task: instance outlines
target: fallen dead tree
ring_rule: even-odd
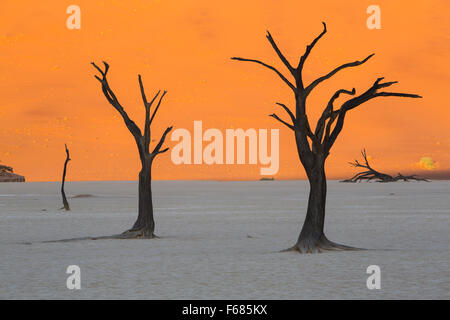
[[[364,168],[365,170],[356,174],[351,178],[340,181],[341,182],[360,182],[365,180],[367,182],[371,181],[382,182],[409,181],[411,180],[418,181],[423,181],[430,182],[427,179],[419,177],[415,175],[411,175],[405,176],[400,173],[395,177],[387,174],[383,173],[377,171],[371,167],[368,161],[367,156],[365,149],[364,148],[361,152],[365,163],[361,163],[357,160],[350,162],[350,166],[351,165],[358,168]]]

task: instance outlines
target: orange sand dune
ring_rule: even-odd
[[[238,56],[261,59],[285,71],[264,36],[268,28],[288,58],[296,63],[308,43],[322,30],[321,21],[326,21],[329,31],[314,49],[305,67],[305,81],[309,82],[343,63],[363,58],[375,51],[375,57],[361,67],[345,70],[320,87],[309,100],[310,118],[314,122],[335,89],[356,87],[359,92],[370,86],[377,77],[400,81],[396,90],[423,95],[421,100],[389,98],[371,101],[351,113],[327,163],[328,178],[346,177],[354,171],[347,162],[359,157],[360,148],[366,147],[373,163],[379,170],[422,173],[428,170],[449,170],[449,116],[449,18],[450,2],[442,0],[420,1],[377,1],[381,8],[382,30],[368,30],[366,8],[373,3],[365,0],[324,1],[178,1],[170,0],[138,1],[75,1],[81,7],[81,30],[66,29],[66,8],[72,2],[43,0],[38,2],[3,1],[0,9],[0,160],[31,181],[56,180],[60,178],[64,157],[64,142],[71,150],[68,180],[113,180],[136,179],[139,162],[134,142],[118,115],[103,97],[90,62],[106,60],[111,64],[110,83],[132,118],[142,124],[144,112],[138,89],[137,74],[142,73],[148,96],[160,88],[168,90],[167,98],[155,119],[153,133],[157,139],[167,125],[191,129],[195,120],[202,120],[205,128],[280,128],[280,169],[275,179],[305,178],[304,171],[298,161],[291,132],[267,115],[280,109],[273,103],[280,101],[293,106],[290,91],[274,74],[256,65],[231,61],[229,57]],[[259,165],[173,165],[167,152],[155,162],[154,179],[260,179]],[[433,166],[420,166],[423,157],[432,159]],[[168,146],[175,145],[168,139]]]

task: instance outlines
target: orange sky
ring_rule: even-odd
[[[380,98],[365,104],[348,115],[344,129],[333,149],[327,163],[328,178],[348,177],[355,171],[346,163],[358,157],[360,149],[366,147],[375,167],[390,173],[407,172],[426,173],[423,157],[431,158],[437,171],[448,172],[449,168],[449,35],[450,2],[444,0],[376,1],[381,8],[382,30],[368,30],[366,8],[375,1],[357,0],[285,1],[276,0],[254,1],[145,0],[111,1],[40,1],[39,2],[1,1],[0,9],[0,162],[11,166],[30,181],[59,181],[65,156],[64,143],[68,143],[73,161],[69,163],[68,180],[136,180],[139,167],[138,153],[133,140],[117,113],[106,101],[89,62],[105,60],[111,64],[109,82],[131,117],[139,124],[143,122],[144,110],[138,89],[137,74],[141,72],[148,96],[158,89],[168,89],[168,95],[153,124],[154,137],[158,138],[167,125],[193,130],[193,120],[202,120],[204,129],[249,128],[280,128],[280,168],[276,179],[304,178],[305,174],[298,160],[292,132],[267,115],[274,112],[285,116],[273,102],[280,101],[292,106],[293,100],[288,88],[271,72],[254,64],[230,61],[232,55],[259,59],[285,70],[265,38],[265,31],[269,29],[286,56],[295,64],[307,45],[322,29],[321,21],[327,21],[328,32],[316,46],[305,66],[304,76],[307,83],[345,62],[361,59],[374,52],[376,56],[362,66],[345,70],[318,87],[309,100],[310,121],[315,124],[323,105],[337,89],[356,87],[358,93],[366,89],[380,76],[400,81],[395,90],[421,94],[425,99]],[[155,161],[153,178],[160,179],[259,179],[260,165],[173,165],[167,152]],[[68,30],[66,8],[73,3],[81,7],[81,30]],[[167,146],[176,144],[168,139]]]

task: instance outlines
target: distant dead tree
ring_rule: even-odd
[[[151,152],[149,147],[151,140],[151,125],[163,99],[167,92],[165,91],[160,95],[161,91],[158,91],[154,97],[149,101],[147,100],[142,81],[141,75],[137,75],[145,111],[144,133],[142,134],[140,129],[133,120],[131,120],[120,103],[110,87],[107,78],[109,67],[108,63],[104,62],[104,71],[100,68],[92,61],[92,65],[99,71],[101,76],[94,76],[101,84],[102,91],[108,102],[116,109],[123,119],[128,129],[132,135],[137,145],[142,166],[139,176],[139,187],[138,217],[132,228],[119,235],[115,236],[117,238],[144,238],[149,239],[154,237],[155,224],[153,214],[153,208],[151,186],[151,169],[153,161],[157,155],[166,152],[169,148],[161,149],[167,135],[173,127],[169,127],[165,130],[158,143]],[[159,100],[152,114],[151,113],[151,107],[159,95]]]
[[[360,172],[348,179],[343,180],[340,182],[360,182],[364,180],[367,182],[373,180],[377,182],[395,182],[400,180],[407,181],[413,180],[418,181],[424,181],[429,182],[429,180],[422,178],[418,177],[414,175],[405,176],[400,173],[394,177],[385,173],[381,173],[372,168],[369,163],[367,157],[366,151],[364,148],[361,152],[365,163],[360,163],[357,159],[353,162],[349,162],[349,164],[355,167],[360,168],[364,168],[365,171]]]
[[[67,147],[67,145],[65,145],[66,157],[64,164],[64,166],[62,178],[61,191],[63,203],[63,208],[60,209],[65,209],[66,211],[70,211],[70,207],[66,197],[65,191],[64,190],[65,182],[67,167],[67,165],[70,160],[69,150]]]
[[[320,84],[344,69],[359,66],[368,61],[374,54],[369,55],[364,60],[342,64],[327,74],[316,79],[305,86],[302,75],[302,71],[305,63],[314,46],[327,31],[325,22],[323,24],[323,31],[306,47],[306,51],[300,59],[297,67],[293,67],[280,50],[271,34],[267,31],[267,38],[275,52],[293,77],[294,82],[292,82],[276,68],[258,60],[235,57],[231,59],[256,63],[275,72],[292,91],[295,98],[295,112],[291,111],[285,104],[277,103],[288,115],[291,121],[284,121],[275,114],[270,115],[293,131],[300,161],[305,169],[310,185],[310,191],[306,216],[305,220],[296,244],[286,251],[294,250],[303,253],[319,252],[323,250],[349,250],[354,248],[337,244],[328,240],[324,233],[325,209],[327,188],[325,172],[325,163],[330,151],[342,129],[347,112],[374,98],[381,97],[397,97],[422,98],[418,95],[412,94],[382,91],[381,89],[389,87],[398,82],[382,82],[383,78],[378,78],[369,89],[356,96],[355,87],[351,90],[340,89],[335,92],[325,107],[318,121],[314,131],[310,127],[306,111],[307,99],[311,92]],[[338,108],[334,108],[334,102],[342,94],[354,96],[346,101]]]

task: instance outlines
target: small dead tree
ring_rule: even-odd
[[[151,172],[152,164],[156,156],[169,150],[169,148],[161,149],[167,134],[172,130],[172,126],[166,128],[158,143],[150,153],[151,131],[151,125],[163,99],[167,92],[158,91],[154,97],[149,101],[147,100],[142,81],[141,75],[138,75],[138,80],[145,111],[144,134],[133,120],[131,120],[118,100],[116,96],[110,87],[107,78],[107,74],[109,70],[109,64],[103,61],[104,71],[93,62],[92,65],[99,71],[101,76],[94,76],[101,84],[102,91],[108,102],[116,109],[123,119],[125,124],[135,140],[138,149],[142,167],[139,176],[138,217],[132,228],[115,237],[118,238],[143,238],[150,239],[155,237],[154,231],[155,225],[153,214],[153,209],[151,185]],[[152,114],[151,113],[151,107],[159,96],[158,102]]]
[[[63,171],[61,188],[61,192],[62,196],[63,206],[61,209],[65,209],[66,211],[70,211],[70,207],[66,197],[65,190],[64,190],[66,175],[67,169],[67,165],[70,160],[69,149],[68,150],[66,143],[65,145],[66,159],[65,159]]]
[[[395,182],[400,180],[407,181],[413,180],[418,181],[424,181],[429,182],[429,180],[422,178],[416,176],[418,175],[413,175],[405,176],[400,173],[394,177],[390,175],[383,173],[377,171],[371,167],[367,158],[366,150],[364,148],[361,152],[365,163],[361,163],[357,160],[354,160],[354,162],[349,162],[349,164],[357,168],[364,168],[365,170],[356,174],[352,177],[348,179],[343,180],[340,182],[359,182],[364,181],[368,182],[373,180],[377,182]]]
[[[307,114],[307,98],[316,87],[342,70],[362,65],[375,54],[371,54],[362,60],[342,64],[325,75],[320,77],[308,84],[304,83],[302,73],[304,65],[313,48],[327,31],[325,22],[323,24],[323,31],[307,47],[296,68],[289,62],[280,50],[271,34],[267,32],[267,38],[272,47],[293,78],[294,82],[292,82],[276,68],[258,60],[238,57],[232,57],[233,60],[256,63],[276,73],[291,90],[295,98],[295,108],[293,113],[285,104],[277,103],[289,115],[290,121],[284,121],[275,114],[270,115],[293,131],[300,161],[305,169],[310,185],[310,191],[306,216],[305,220],[296,244],[288,250],[294,250],[303,253],[319,252],[323,250],[345,250],[354,248],[337,244],[328,240],[324,234],[325,208],[327,188],[325,170],[325,162],[344,125],[344,121],[349,111],[354,109],[366,102],[377,97],[397,97],[420,98],[420,95],[385,91],[381,90],[398,82],[382,82],[384,78],[378,78],[369,89],[356,96],[355,87],[351,90],[340,89],[335,92],[324,108],[321,116],[318,120],[314,131],[311,129]],[[354,96],[343,103],[337,108],[333,107],[336,100],[342,94]]]

